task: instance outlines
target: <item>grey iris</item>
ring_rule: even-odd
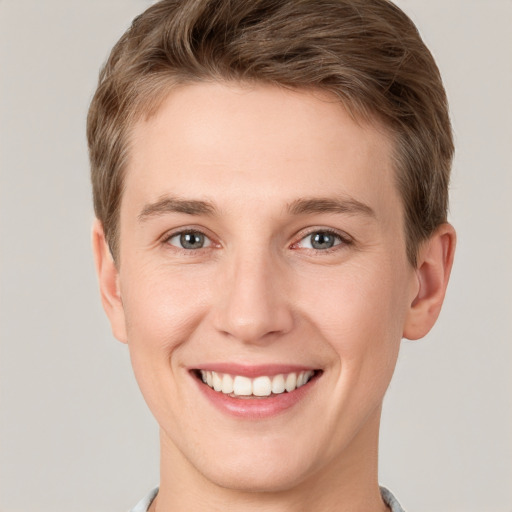
[[[203,234],[194,232],[188,232],[180,234],[180,243],[183,248],[188,249],[198,249],[204,247],[205,238]]]
[[[315,249],[328,249],[334,246],[335,242],[335,238],[332,234],[324,232],[319,232],[311,235],[311,246]]]

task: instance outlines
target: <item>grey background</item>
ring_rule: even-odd
[[[151,3],[144,0],[0,0],[0,292],[0,512],[126,511],[158,480],[158,432],[132,378],[127,348],[114,340],[100,306],[90,247],[91,207],[84,126],[86,113],[100,65],[131,19]],[[441,319],[428,337],[419,342],[404,342],[395,377],[386,399],[382,428],[380,481],[394,491],[406,509],[417,512],[510,512],[512,508],[512,177],[512,2],[508,0],[402,0],[398,3],[414,19],[441,67],[450,101],[457,145],[452,187],[451,220],[458,230],[459,240],[452,280]]]

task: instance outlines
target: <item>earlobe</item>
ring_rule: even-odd
[[[98,219],[95,219],[92,229],[92,244],[102,303],[105,311],[110,321],[113,334],[121,342],[126,343],[127,341],[124,311],[119,284],[119,273],[106,241],[102,224]]]
[[[403,337],[413,340],[421,338],[427,334],[433,326],[438,318],[445,295],[453,262],[456,242],[456,236],[454,228],[449,223],[443,223],[422,246],[419,252],[416,273],[418,285],[416,294],[411,303],[404,327]]]

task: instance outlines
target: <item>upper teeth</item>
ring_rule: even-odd
[[[237,396],[268,396],[272,393],[279,394],[292,391],[304,385],[311,379],[314,374],[312,370],[308,371],[294,372],[286,374],[281,374],[273,376],[260,376],[253,379],[243,376],[234,376],[227,374],[223,374],[213,371],[200,370],[203,382],[216,391]]]

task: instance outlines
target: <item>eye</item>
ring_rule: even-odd
[[[343,243],[349,243],[341,235],[327,230],[321,230],[310,233],[299,241],[296,245],[302,248],[317,250],[327,250]]]
[[[176,247],[187,250],[195,250],[205,248],[211,246],[212,242],[207,236],[202,233],[198,231],[191,231],[184,231],[173,235],[167,239],[167,243]]]

